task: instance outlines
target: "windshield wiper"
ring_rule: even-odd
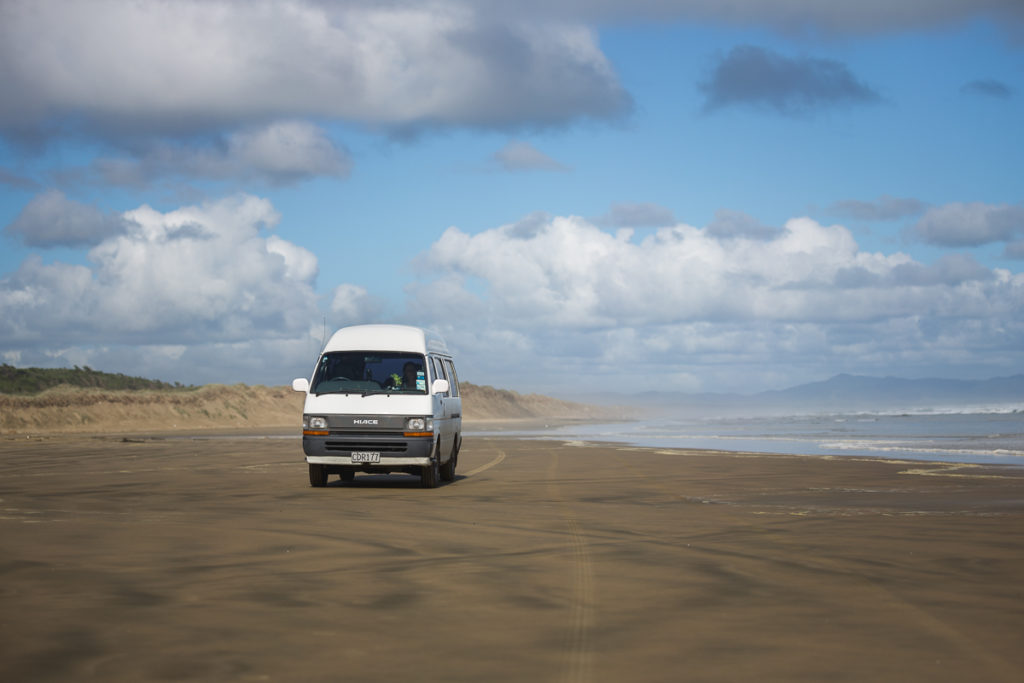
[[[390,396],[390,395],[410,393],[405,391],[389,389],[373,390],[369,390],[362,392],[358,390],[348,389],[341,389],[343,390],[325,391],[319,392],[314,390],[310,392],[315,396],[333,394],[354,394],[359,393],[363,397],[382,394]]]

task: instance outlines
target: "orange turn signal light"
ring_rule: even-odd
[[[404,432],[402,436],[409,437],[433,437],[433,431],[427,431],[425,432]]]
[[[325,430],[303,430],[303,436],[328,436],[330,431]]]

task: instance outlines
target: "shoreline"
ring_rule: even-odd
[[[614,424],[606,421],[581,419],[541,420],[533,418],[510,418],[499,420],[474,421],[462,432],[467,439],[526,441],[567,446],[623,451],[639,451],[686,456],[722,456],[805,459],[826,461],[880,463],[903,465],[927,465],[947,470],[966,469],[1019,470],[1024,477],[1024,462],[973,462],[969,460],[935,459],[882,455],[809,453],[647,445],[590,438],[576,438],[548,435],[543,432],[581,424]],[[301,433],[291,427],[251,427],[211,428],[201,429],[146,430],[72,433],[66,432],[0,434],[0,444],[43,442],[71,443],[80,442],[143,443],[149,441],[187,441],[276,440],[301,439]],[[524,434],[512,433],[520,431],[530,431]]]
[[[492,429],[480,429],[479,434],[516,436],[526,438],[589,441],[654,448],[785,454],[814,457],[890,459],[905,461],[980,464],[1024,467],[1024,434],[1019,423],[1007,414],[960,415],[961,420],[951,422],[932,415],[890,417],[894,421],[886,423],[886,417],[863,421],[871,426],[861,427],[859,420],[835,419],[830,415],[741,418],[726,418],[711,421],[668,418],[576,421],[567,423],[502,425]]]

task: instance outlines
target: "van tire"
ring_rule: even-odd
[[[421,468],[421,488],[435,488],[439,485],[440,475],[440,467],[437,459],[432,458],[430,464]]]
[[[461,444],[461,439],[457,434],[449,460],[441,466],[440,473],[442,481],[450,482],[455,480],[455,473],[457,465],[458,455]]]
[[[326,466],[317,464],[308,464],[310,485],[314,487],[322,487],[326,486],[328,474]]]

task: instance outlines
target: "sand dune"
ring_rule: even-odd
[[[284,386],[273,387],[238,385],[208,385],[195,390],[169,391],[113,391],[62,386],[31,396],[0,395],[0,434],[57,433],[111,433],[222,429],[297,428],[301,418],[303,396]],[[462,383],[464,417],[467,421],[540,418],[583,419],[602,417],[608,414],[607,409],[561,401],[544,396],[519,394],[515,392]]]

